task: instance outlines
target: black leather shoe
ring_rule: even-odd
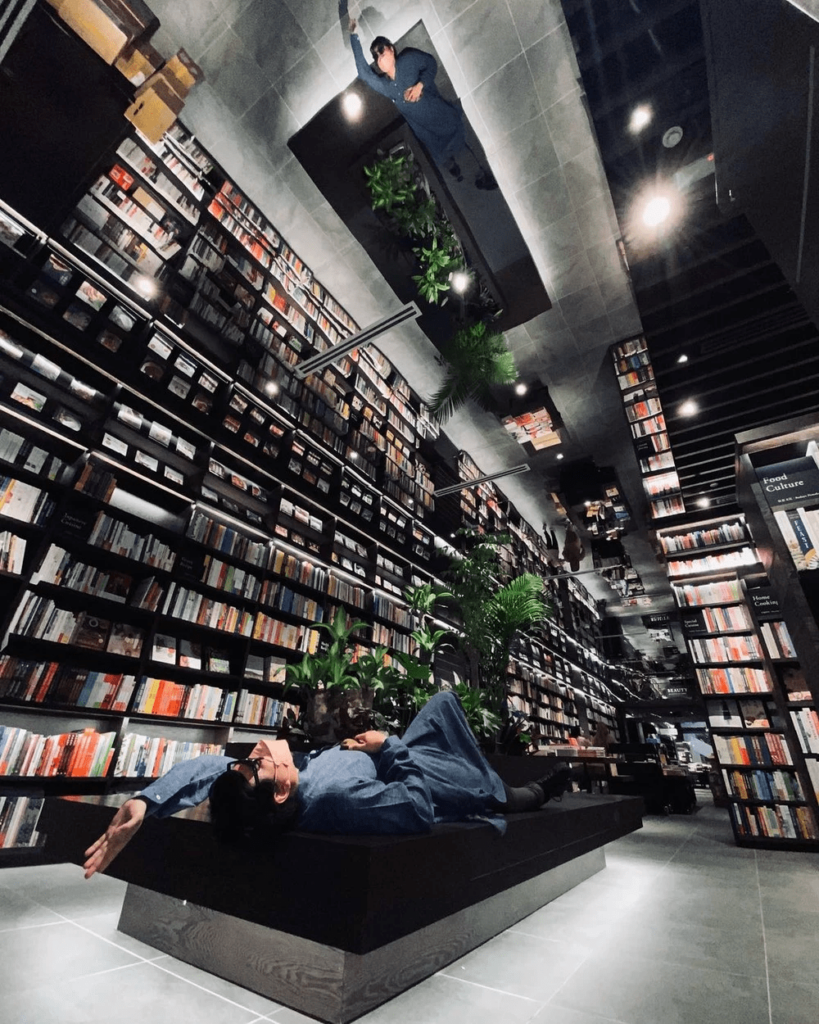
[[[499,188],[497,181],[491,173],[485,173],[478,176],[475,181],[475,185],[478,189],[487,190],[495,190]]]
[[[537,785],[542,789],[545,798],[544,802],[548,802],[550,799],[559,801],[568,789],[571,783],[572,772],[570,768],[561,768],[556,770],[551,774],[536,780]]]
[[[463,176],[460,168],[458,164],[453,161],[453,162],[447,169],[452,176],[459,182],[463,181]]]

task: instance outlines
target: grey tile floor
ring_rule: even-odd
[[[819,1017],[819,855],[745,850],[735,848],[726,813],[707,805],[692,817],[647,818],[644,829],[607,847],[605,870],[425,981],[359,1020],[362,1024],[608,1024],[817,1024]],[[9,868],[0,872],[0,1024],[252,1024],[271,1020],[280,1024],[305,1024],[311,1019],[170,958],[115,931],[123,884],[102,876],[85,883],[77,866]]]

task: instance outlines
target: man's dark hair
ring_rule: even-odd
[[[370,49],[371,55],[376,64],[374,69],[376,73],[383,76],[383,74],[377,64],[377,60],[383,51],[389,48],[395,50],[394,44],[386,37],[382,36],[376,36],[370,44]]]
[[[210,814],[215,838],[221,843],[234,845],[244,842],[260,844],[273,840],[276,836],[294,828],[299,808],[295,790],[284,803],[275,803],[274,798],[274,783],[268,780],[252,785],[237,771],[229,770],[218,777],[210,788],[209,797]]]

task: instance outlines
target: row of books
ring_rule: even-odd
[[[313,655],[318,649],[320,638],[318,630],[307,628],[303,626],[285,623],[260,612],[256,616],[252,634],[253,639]]]
[[[294,721],[298,718],[300,711],[297,705],[243,689],[239,691],[238,698],[233,719],[233,724],[256,725],[274,727],[281,725],[286,717]]]
[[[284,659],[274,656],[262,656],[250,652],[247,657],[244,673],[244,679],[278,685],[284,685],[286,678],[287,663]]]
[[[736,634],[716,637],[702,638],[688,638],[689,647],[696,663],[719,662],[731,662],[753,660],[760,660],[764,657],[758,638],[753,634]]]
[[[204,669],[208,672],[224,674],[231,674],[230,658],[227,652],[220,649],[206,648],[200,643],[162,633],[156,633],[153,639],[151,650],[151,661],[163,664],[176,665],[182,668],[200,671]]]
[[[263,567],[267,564],[269,549],[267,542],[255,539],[229,526],[214,519],[202,510],[198,509],[193,513],[186,535],[204,545],[247,562],[258,567]]]
[[[19,434],[3,427],[0,431],[0,460],[48,480],[55,480],[66,465],[63,461]],[[2,337],[4,332],[0,331],[0,345],[2,345]]]
[[[782,620],[772,622],[761,622],[760,629],[769,656],[773,659],[795,659],[797,655],[793,642],[786,624]]]
[[[756,735],[725,736],[720,734],[712,734],[712,740],[718,759],[722,764],[763,765],[792,765],[793,760],[785,739],[781,734],[774,732],[767,732]]]
[[[163,608],[163,614],[205,627],[243,636],[249,636],[253,628],[253,614],[245,609],[204,595],[180,584],[171,582]]]
[[[408,608],[399,605],[380,594],[372,593],[372,611],[374,615],[386,620],[403,629],[412,629],[412,616]]]
[[[76,646],[96,651],[104,651],[134,657],[140,654],[143,631],[127,623],[114,623],[89,613],[60,608],[51,600],[28,591],[18,606],[9,628],[11,634],[34,637],[39,640]]]
[[[232,720],[237,696],[236,692],[207,684],[186,684],[160,678],[145,676],[141,680],[134,696],[132,712],[166,717],[181,718],[203,721],[221,721],[228,722]]]
[[[791,510],[774,510],[774,517],[793,561],[798,570],[811,570],[819,568],[819,509],[798,508]]]
[[[43,796],[0,795],[0,848],[29,848],[38,846],[39,834],[36,828],[44,801]]]
[[[219,590],[236,595],[250,601],[255,601],[259,596],[261,585],[259,578],[248,571],[209,555],[205,559],[200,582]]]
[[[734,579],[698,585],[687,584],[680,586],[671,585],[679,607],[685,607],[733,603],[737,603],[742,600],[741,587],[739,580]]]
[[[361,587],[353,584],[334,574],[328,578],[327,592],[328,596],[335,598],[345,603],[353,605],[358,608],[364,608],[367,592]]]
[[[749,546],[736,550],[703,556],[693,559],[668,561],[668,574],[672,576],[691,575],[697,575],[723,571],[745,565],[753,565],[759,561],[755,550]]]
[[[744,525],[740,520],[712,526],[694,529],[684,533],[661,535],[660,541],[663,552],[669,554],[739,542],[746,538],[746,531]]]
[[[138,777],[155,778],[163,775],[175,765],[202,755],[213,754],[224,754],[224,748],[221,744],[197,742],[170,739],[165,737],[151,737],[134,733],[126,733],[122,738],[114,769],[114,777]]]
[[[172,570],[176,560],[176,553],[164,542],[150,533],[142,534],[135,531],[125,522],[112,517],[106,511],[100,511],[88,540],[89,544],[148,565],[153,568],[168,572]]]
[[[805,799],[798,777],[793,772],[778,770],[761,770],[747,771],[722,769],[727,790],[742,800],[801,801]]]
[[[72,553],[55,544],[50,544],[37,570],[32,574],[31,584],[44,583],[58,586],[119,603],[126,603],[133,583],[133,578],[128,574],[101,569],[77,559]]]
[[[55,507],[55,502],[44,490],[9,476],[0,476],[0,515],[12,519],[37,525],[42,525],[47,521]]]
[[[269,607],[286,612],[295,616],[315,622],[321,622],[324,617],[324,608],[314,599],[293,590],[283,583],[270,581],[271,585],[264,596],[264,604]]]
[[[90,671],[82,668],[64,667],[44,695],[43,700],[66,706],[107,710],[118,713],[126,713],[135,688],[136,680],[134,675]],[[39,702],[36,693],[32,698],[32,702]]]
[[[803,753],[819,756],[819,716],[814,708],[791,709],[790,713]]]
[[[696,632],[720,633],[734,631],[753,630],[753,624],[746,606],[739,605],[712,606],[705,606],[695,612],[684,615],[682,620],[684,631],[690,635]]]
[[[387,647],[394,651],[409,654],[413,653],[414,646],[414,642],[409,634],[397,632],[386,626],[380,623],[375,623],[372,628],[372,640],[375,645]]]
[[[106,775],[113,755],[113,747],[116,736],[114,732],[100,734],[93,729],[48,736],[33,733],[23,728],[0,726],[0,775],[29,777],[34,776],[100,777]]]
[[[805,806],[778,805],[774,806],[762,805],[758,806],[731,803],[730,808],[739,835],[762,838],[818,839],[819,833],[812,812]]]
[[[651,513],[653,518],[660,518],[680,514],[685,511],[684,501],[681,495],[664,498],[652,498],[651,503]]]
[[[0,534],[0,571],[18,575],[22,574],[26,547],[26,540],[9,531],[5,531]]]
[[[722,668],[696,669],[697,680],[702,693],[707,694],[750,693],[766,693],[771,691],[771,682],[765,670],[743,666],[736,666],[729,668]]]

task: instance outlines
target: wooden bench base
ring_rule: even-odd
[[[367,953],[353,953],[218,912],[129,883],[118,929],[174,957],[331,1024],[344,1024],[376,1007],[517,922],[605,867],[604,850],[595,849]]]

